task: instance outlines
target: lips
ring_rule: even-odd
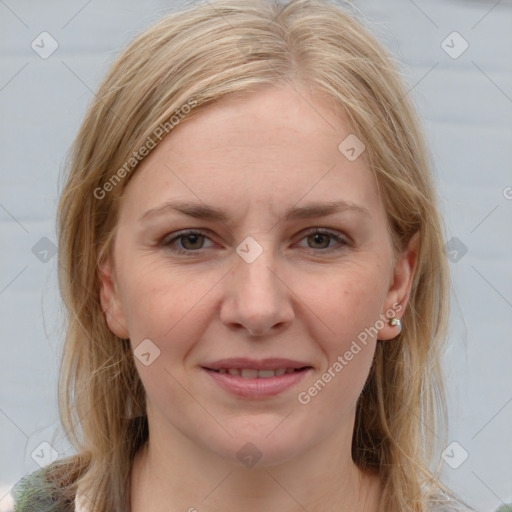
[[[299,384],[313,368],[308,362],[281,358],[270,358],[259,360],[244,358],[230,358],[209,362],[201,366],[207,375],[224,390],[239,397],[247,399],[267,399],[275,396]]]
[[[261,370],[246,368],[241,369],[237,368],[222,368],[218,370],[210,370],[222,374],[228,374],[234,376],[239,376],[248,379],[260,378],[260,379],[276,377],[282,376],[282,375],[301,371],[303,368],[298,369],[292,368],[281,368],[275,369]]]
[[[259,400],[270,399],[286,391],[298,386],[314,369],[308,365],[296,368],[259,369],[255,368],[226,368],[222,366],[232,364],[247,365],[247,359],[241,363],[238,359],[238,363],[219,361],[209,366],[221,366],[221,368],[217,369],[202,367],[204,374],[225,391],[240,398],[252,400]],[[298,366],[304,363],[292,362],[288,360],[287,364]],[[253,366],[262,366],[262,361],[256,362],[252,360]],[[264,365],[269,366],[270,362],[266,361]],[[277,363],[283,365],[283,359]]]
[[[202,367],[209,370],[220,371],[226,370],[226,374],[231,370],[236,370],[240,371],[245,370],[255,370],[259,373],[261,371],[271,370],[275,372],[284,370],[286,371],[280,374],[289,373],[298,370],[313,367],[307,362],[281,358],[269,358],[261,360],[257,360],[245,358],[230,358],[228,359],[223,359],[204,364]],[[262,374],[262,378],[265,378],[265,374]]]

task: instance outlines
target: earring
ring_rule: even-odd
[[[395,317],[394,317],[389,320],[389,325],[397,328],[400,333],[402,329],[402,325],[401,320]]]

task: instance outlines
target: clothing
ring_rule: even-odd
[[[14,499],[14,512],[74,512],[74,507],[68,505],[67,507],[59,506],[54,499],[52,490],[45,478],[45,471],[44,468],[23,477],[14,487],[11,493]]]
[[[85,500],[81,500],[79,495],[76,496],[74,502],[70,503],[58,504],[55,498],[55,491],[45,479],[45,471],[44,468],[23,477],[15,486],[12,492],[15,503],[14,508],[14,512],[88,512]],[[473,512],[472,510],[457,502],[448,498],[441,493],[438,498],[432,502],[429,512]]]

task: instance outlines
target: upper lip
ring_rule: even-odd
[[[267,370],[283,368],[288,368],[297,369],[305,367],[311,367],[309,363],[289,359],[279,358],[269,358],[261,360],[257,360],[245,358],[228,358],[209,363],[204,364],[203,368],[215,370],[219,370],[223,368],[228,369],[248,369]]]

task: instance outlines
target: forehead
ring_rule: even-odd
[[[263,204],[277,215],[281,207],[285,208],[300,201],[330,201],[343,200],[361,203],[370,208],[380,207],[375,177],[366,164],[363,154],[351,162],[338,147],[352,133],[352,129],[333,103],[314,95],[285,86],[279,87],[272,86],[258,89],[252,92],[228,97],[200,111],[175,128],[140,165],[125,191],[125,195],[134,209],[150,207],[174,198],[202,201],[225,208],[251,204]]]

